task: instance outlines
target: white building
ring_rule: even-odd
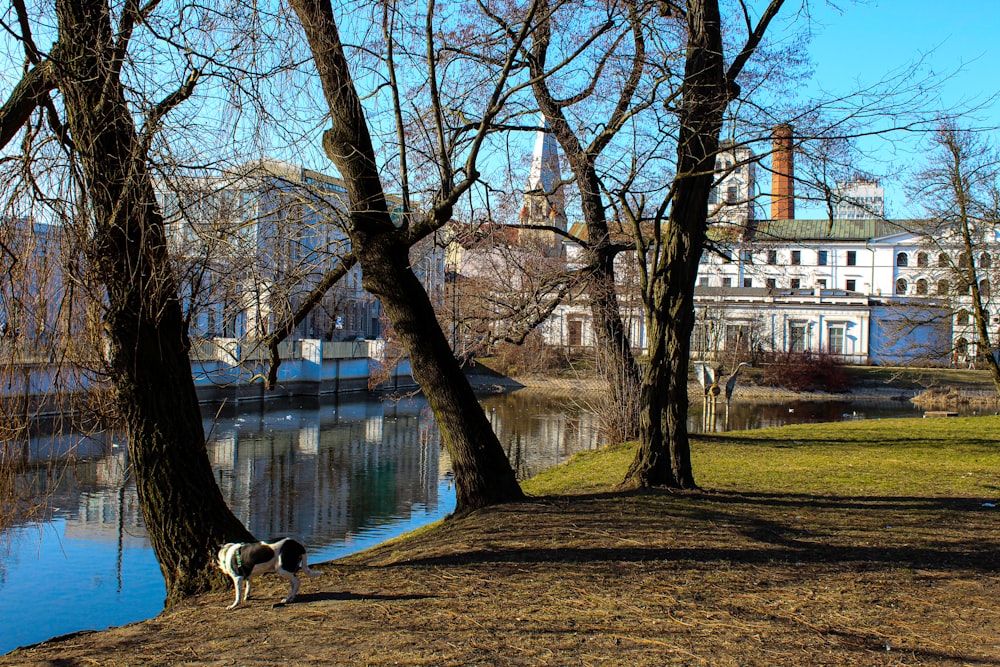
[[[192,337],[258,338],[271,332],[274,325],[294,311],[320,281],[351,248],[345,229],[346,189],[340,179],[284,162],[261,160],[229,172],[202,177],[181,177],[159,183],[159,194]],[[354,267],[328,291],[290,337],[326,340],[348,340],[382,335],[381,310],[378,301],[362,288],[360,265]],[[443,252],[428,243],[426,253],[415,247],[411,252],[412,266],[433,295],[443,292]]]
[[[849,181],[838,182],[834,195],[834,219],[844,220],[885,219],[884,197],[884,190],[879,184],[878,180],[858,177]]]
[[[710,192],[708,203],[710,220],[740,226],[746,226],[748,222],[756,219],[755,210],[755,178],[756,166],[753,153],[748,147],[735,145],[731,140],[723,140],[716,158],[716,181]]]

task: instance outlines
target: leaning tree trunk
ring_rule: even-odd
[[[688,393],[687,386],[690,339],[694,322],[694,294],[698,264],[706,236],[708,196],[714,176],[714,165],[724,113],[730,94],[724,69],[720,14],[717,0],[689,0],[687,9],[688,41],[683,92],[679,116],[676,181],[663,245],[647,289],[651,357],[649,370],[644,374],[642,391],[643,403],[640,421],[640,447],[623,483],[627,486],[663,485],[694,488],[687,424]]]
[[[369,238],[361,248],[355,240],[354,245],[362,267],[364,288],[378,297],[409,359],[414,377],[421,388],[435,416],[452,463],[457,497],[457,514],[488,505],[524,499],[509,461],[438,323],[431,303],[422,285],[409,267],[408,248],[392,237],[391,233],[374,242]]]
[[[249,533],[228,508],[217,485],[206,452],[204,431],[191,371],[182,313],[167,254],[164,228],[146,163],[146,152],[136,130],[119,77],[108,8],[102,1],[61,0],[57,6],[59,25],[58,59],[53,59],[56,83],[64,101],[68,125],[82,169],[84,198],[89,216],[80,222],[81,234],[87,235],[87,260],[107,291],[106,335],[114,399],[125,423],[133,475],[149,537],[166,583],[168,607],[185,596],[208,589],[214,549],[224,541],[250,538]]]
[[[487,505],[524,499],[514,471],[450,348],[434,312],[429,298],[410,267],[406,235],[393,224],[382,188],[368,126],[350,73],[329,0],[294,0],[290,3],[298,16],[307,37],[330,110],[332,127],[323,134],[323,148],[344,179],[350,207],[349,234],[354,254],[361,266],[365,288],[379,299],[411,363],[413,374],[432,408],[454,468],[457,499],[456,514]],[[442,219],[449,219],[452,207],[446,205],[436,213]]]

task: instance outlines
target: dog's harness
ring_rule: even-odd
[[[242,554],[242,550],[246,543],[240,543],[233,551],[230,561],[230,569],[236,574],[240,576],[247,576],[253,568],[244,569]]]
[[[268,546],[258,543],[239,543],[233,551],[229,564],[232,571],[239,576],[246,577],[251,575],[256,565],[265,562],[275,557],[274,551]]]

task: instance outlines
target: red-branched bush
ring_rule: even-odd
[[[820,391],[836,393],[845,392],[851,388],[851,379],[843,363],[832,357],[805,352],[803,353],[789,353],[775,356],[766,367],[764,375],[765,384],[783,387],[797,391]]]

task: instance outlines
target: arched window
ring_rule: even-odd
[[[896,261],[896,267],[904,267],[908,266],[908,256],[905,252],[901,252],[897,254]]]
[[[979,284],[979,290],[981,298],[990,298],[990,284],[988,279],[982,279]]]
[[[948,295],[950,291],[950,285],[948,280],[941,279],[937,283],[937,295],[944,296]]]
[[[917,267],[928,267],[928,254],[925,252],[921,252],[917,254]]]
[[[960,309],[956,315],[956,325],[961,326],[965,326],[969,325],[970,321],[970,312],[964,309]]]
[[[950,265],[948,255],[944,253],[940,253],[938,256],[938,266],[942,268],[946,268]]]
[[[985,252],[980,255],[980,265],[979,263],[980,268],[990,268],[992,263],[990,254]]]
[[[959,268],[970,268],[970,258],[968,253],[962,253],[959,257]]]
[[[905,295],[907,291],[908,285],[907,281],[901,278],[896,281],[896,293],[900,295]]]
[[[927,280],[923,279],[918,279],[916,282],[916,293],[919,295],[924,295],[928,294],[928,284]]]

